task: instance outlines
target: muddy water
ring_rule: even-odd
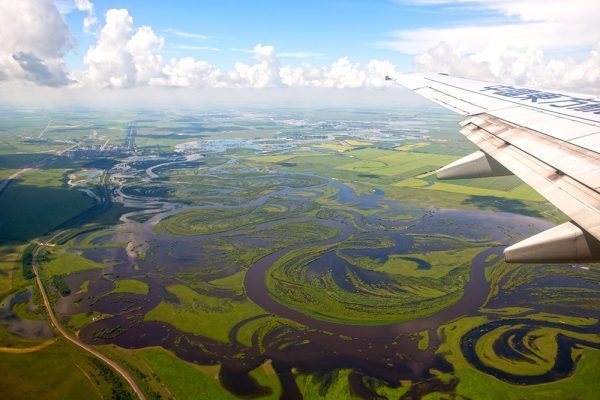
[[[413,234],[457,234],[476,241],[491,240],[506,244],[546,228],[549,224],[538,219],[505,213],[432,209],[424,210],[384,199],[380,192],[357,196],[351,188],[334,180],[327,183],[340,191],[333,197],[342,203],[367,209],[384,208],[389,212],[408,216],[406,220],[396,222],[379,220],[376,216],[353,213],[354,222],[345,218],[319,219],[304,217],[285,220],[290,221],[312,220],[339,230],[337,236],[325,241],[294,246],[272,252],[251,265],[245,276],[244,286],[247,296],[265,310],[265,315],[252,317],[239,323],[229,334],[230,342],[224,343],[181,331],[166,323],[154,321],[144,321],[144,315],[164,300],[175,302],[175,298],[165,290],[166,286],[179,283],[173,272],[192,271],[203,274],[205,281],[233,274],[240,269],[240,265],[214,262],[215,258],[224,256],[208,250],[204,246],[211,240],[234,240],[267,250],[273,245],[251,237],[251,233],[278,224],[281,220],[264,223],[252,228],[191,237],[174,237],[155,233],[152,228],[162,219],[191,207],[129,196],[117,191],[127,205],[145,206],[151,208],[122,216],[123,224],[117,227],[119,241],[129,241],[127,250],[104,248],[82,250],[85,257],[102,262],[110,262],[111,267],[72,275],[66,279],[74,294],[59,300],[56,311],[67,314],[95,311],[114,315],[96,321],[81,330],[80,336],[86,343],[97,344],[113,343],[126,348],[139,348],[158,345],[171,350],[182,359],[203,364],[222,364],[220,378],[223,385],[236,394],[247,396],[263,393],[263,389],[247,373],[270,358],[283,386],[285,398],[296,398],[299,392],[291,373],[292,367],[301,371],[328,371],[339,368],[349,368],[362,374],[395,383],[403,379],[417,380],[434,379],[428,370],[451,371],[451,366],[435,353],[440,340],[435,333],[438,326],[463,315],[475,315],[487,297],[489,289],[484,273],[486,267],[495,263],[503,247],[495,247],[477,254],[472,260],[469,279],[461,299],[446,309],[429,317],[385,326],[352,326],[317,320],[279,304],[269,296],[264,276],[272,265],[291,251],[309,246],[340,243],[352,237],[386,235],[394,245],[385,249],[368,248],[343,250],[349,254],[384,259],[391,254],[405,254],[414,246]],[[237,342],[237,330],[246,323],[275,314],[297,322],[307,328],[298,329],[287,326],[276,327],[266,334],[260,344],[255,339],[251,347]],[[147,296],[111,293],[115,279],[136,279],[147,283],[150,289]],[[295,189],[285,188],[235,207],[264,205],[272,196],[292,197]],[[426,330],[430,332],[430,346],[425,350],[418,349],[418,338],[412,334]],[[208,295],[235,299],[235,293],[216,289]],[[135,223],[131,218],[145,213],[154,214],[145,223]],[[357,393],[369,393],[370,388],[362,387],[358,378],[355,383]],[[85,280],[90,280],[88,292],[82,293],[76,291]],[[204,271],[202,267],[209,259],[215,271]],[[299,201],[309,201],[311,196],[296,196]],[[345,261],[330,253],[334,263]],[[440,243],[430,245],[441,250],[446,247]],[[109,238],[102,237],[100,244],[107,245]],[[146,254],[142,259],[138,255],[140,249]],[[347,268],[357,268],[348,263]]]
[[[55,335],[46,320],[38,320],[22,319],[14,313],[13,308],[16,304],[28,303],[28,308],[32,309],[35,307],[32,302],[33,288],[29,286],[26,290],[15,293],[4,299],[0,305],[0,323],[6,326],[7,331],[12,334],[25,338],[34,339],[45,339],[54,337]]]

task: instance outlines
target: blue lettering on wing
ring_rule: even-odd
[[[587,113],[600,114],[600,101],[592,100],[570,96],[558,93],[546,92],[538,90],[522,88],[518,88],[508,85],[489,85],[480,90],[482,92],[490,92],[495,95],[510,98],[517,99],[523,101],[528,101],[532,103],[545,104],[549,105],[550,107],[570,109],[575,111]]]

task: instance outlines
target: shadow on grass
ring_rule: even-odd
[[[25,185],[21,179],[15,179],[0,196],[0,242],[14,242],[24,243],[58,229],[78,228],[88,224],[110,225],[118,222],[120,215],[136,209],[123,207],[121,203],[113,203],[109,201],[95,202],[88,196],[74,189],[59,187],[48,187]]]
[[[542,218],[543,216],[540,212],[520,200],[498,198],[493,196],[471,196],[462,202],[462,204],[475,206],[478,208],[512,213],[534,217]]]

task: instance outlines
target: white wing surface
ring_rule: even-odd
[[[510,262],[587,262],[600,261],[600,97],[540,90],[451,77],[441,74],[412,74],[403,76],[397,81],[419,94],[466,117],[460,124],[464,127],[460,132],[481,149],[439,170],[438,178],[442,179],[482,177],[514,174],[541,194],[572,220],[505,249],[505,259]]]

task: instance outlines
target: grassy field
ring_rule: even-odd
[[[506,177],[464,180],[438,181],[432,173],[441,167],[457,159],[456,152],[452,146],[447,148],[438,144],[412,143],[392,149],[370,148],[359,148],[341,152],[335,149],[333,153],[327,155],[303,152],[293,153],[280,159],[272,156],[252,157],[245,160],[257,165],[266,164],[272,165],[284,171],[311,172],[346,182],[361,183],[385,189],[386,196],[402,201],[412,202],[428,206],[435,206],[449,208],[489,209],[512,212],[525,212],[531,215],[543,215],[552,220],[559,220],[562,216],[537,193],[514,177]]]
[[[204,399],[231,400],[240,398],[223,388],[219,381],[220,365],[207,366],[195,364],[184,361],[165,349],[157,347],[152,347],[136,350],[130,350],[119,348],[115,346],[103,346],[102,351],[112,358],[119,361],[138,381],[148,399],[166,398],[185,399]],[[248,374],[261,386],[267,388],[270,392],[259,398],[268,399],[280,399],[281,391],[279,381],[268,361]]]
[[[220,384],[217,378],[219,366],[200,366],[194,365],[181,360],[162,349],[150,349],[140,352],[141,358],[149,365],[169,391],[177,399],[196,399],[201,398],[221,400],[237,399],[238,397],[225,390]],[[279,399],[281,391],[278,379],[273,370],[268,367],[261,366],[250,374],[258,383],[271,389],[271,394],[260,398],[269,399]]]
[[[149,290],[149,285],[143,282],[136,280],[115,280],[115,287],[112,292],[115,293],[130,293],[143,295],[147,295]]]
[[[356,265],[375,271],[412,277],[418,277],[438,279],[447,275],[455,269],[463,267],[477,254],[487,248],[487,246],[458,249],[442,251],[433,251],[425,253],[391,254],[387,260],[383,263],[375,259],[368,257],[355,257],[343,256]],[[419,263],[411,259],[425,261],[432,267],[428,269],[419,268]]]
[[[29,282],[23,277],[22,258],[22,254],[27,245],[12,243],[8,242],[4,244],[0,244],[0,298],[29,284]]]
[[[46,261],[41,264],[41,270],[46,276],[63,275],[85,270],[97,268],[105,268],[107,265],[95,262],[75,253],[69,252],[62,249],[56,248],[51,252]]]
[[[63,400],[64,399],[103,399],[110,398],[113,394],[113,385],[105,379],[100,370],[89,361],[87,354],[60,338],[51,344],[36,351],[24,353],[12,353],[0,352],[0,385],[3,399],[27,399],[38,398]],[[4,340],[0,340],[1,345]]]
[[[225,298],[221,299],[202,295],[183,285],[167,286],[168,291],[177,297],[179,303],[164,301],[146,315],[144,320],[154,320],[166,322],[185,332],[208,337],[223,342],[229,342],[228,335],[232,327],[239,322],[253,316],[264,313],[260,308],[248,299],[233,300]]]

